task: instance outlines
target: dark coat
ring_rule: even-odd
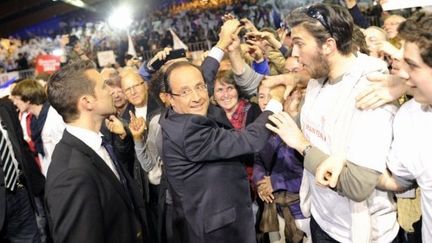
[[[0,116],[7,132],[14,151],[15,156],[23,173],[24,183],[31,196],[31,201],[34,207],[33,197],[38,196],[38,197],[43,196],[45,179],[37,165],[27,144],[23,138],[22,128],[21,128],[16,109],[10,100],[6,97],[0,99]],[[5,198],[6,200],[6,190],[4,180],[4,172],[0,168],[0,230],[2,229],[5,221],[6,205]],[[3,164],[0,162],[1,168],[3,168]]]
[[[172,194],[175,214],[173,223],[178,228],[174,230],[180,233],[178,241],[188,243],[201,242],[247,243],[256,242],[248,179],[244,166],[240,161],[239,156],[260,151],[266,143],[270,133],[264,126],[271,112],[263,112],[255,121],[240,132],[230,129],[210,118],[211,114],[207,117],[189,114],[177,114],[169,108],[161,117],[160,123],[162,127],[163,141],[163,159],[170,190]],[[210,107],[209,113],[216,112],[220,108]]]
[[[48,209],[47,213],[52,234],[55,242],[145,242],[146,233],[142,226],[145,218],[144,201],[134,180],[127,173],[123,173],[126,177],[130,194],[128,195],[113,172],[93,150],[80,140],[65,130],[63,137],[57,145],[53,153],[52,160],[47,176],[46,187],[46,204]]]

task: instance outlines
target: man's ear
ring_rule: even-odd
[[[322,52],[324,55],[328,55],[334,53],[337,49],[337,45],[335,39],[331,38],[328,38],[322,46]]]
[[[174,108],[175,106],[174,102],[175,103],[172,95],[168,93],[166,93],[166,97],[165,95],[166,99],[170,102],[169,103],[171,106],[172,107]]]
[[[77,107],[79,111],[86,110],[92,110],[94,106],[94,97],[88,95],[84,95],[79,98],[77,103]]]

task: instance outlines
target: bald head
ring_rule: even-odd
[[[137,72],[133,71],[125,71],[127,72],[122,72],[121,79],[121,87],[123,90],[125,94],[128,101],[136,107],[142,107],[147,105],[148,91],[148,89],[147,84]]]

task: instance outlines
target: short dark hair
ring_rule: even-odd
[[[172,92],[170,84],[170,76],[173,71],[179,68],[186,67],[193,67],[197,69],[198,71],[202,72],[200,67],[193,64],[187,61],[179,61],[170,65],[167,69],[164,74],[163,83],[163,87],[164,85],[165,92],[170,94]]]
[[[47,94],[46,96],[45,88],[38,82],[34,80],[28,79],[24,79],[24,80],[17,82],[15,86],[13,88],[11,92],[11,95],[16,96],[20,96],[21,100],[25,102],[30,102],[30,104],[36,105],[40,105],[45,103],[47,99]]]
[[[319,44],[323,44],[328,38],[332,38],[336,40],[337,49],[344,55],[350,54],[354,51],[352,39],[352,35],[354,23],[352,17],[345,7],[336,5],[316,3],[307,7],[301,7],[293,10],[286,20],[287,24],[291,29],[296,26],[301,25],[316,39]]]
[[[400,24],[398,31],[400,37],[405,40],[409,42],[415,43],[419,47],[421,59],[430,67],[432,67],[432,13],[419,12]]]
[[[96,66],[91,60],[78,60],[67,65],[53,74],[48,82],[48,87],[47,91],[48,95],[48,99],[50,103],[63,118],[66,123],[78,119],[79,113],[77,106],[78,98],[83,95],[89,94],[94,95],[95,84],[85,72],[96,68]]]

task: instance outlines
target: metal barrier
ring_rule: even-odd
[[[33,69],[26,69],[28,70],[24,70],[18,71],[19,75],[19,77],[20,79],[25,78],[34,78],[35,76],[35,70]]]

